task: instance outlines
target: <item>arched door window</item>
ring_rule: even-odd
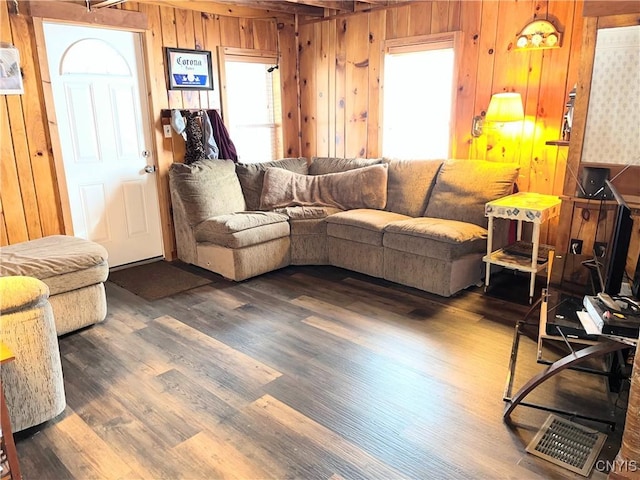
[[[131,77],[131,71],[126,61],[117,51],[104,41],[97,39],[85,39],[72,44],[65,53],[60,63],[60,75],[77,74],[88,74]]]

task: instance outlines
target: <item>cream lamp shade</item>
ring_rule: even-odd
[[[486,115],[485,121],[502,123],[520,121],[524,119],[524,113],[521,95],[518,93],[500,93],[492,95]]]

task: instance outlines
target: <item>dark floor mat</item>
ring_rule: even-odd
[[[156,300],[211,283],[210,279],[189,272],[164,261],[161,261],[132,267],[110,273],[108,280],[125,289],[147,300]]]

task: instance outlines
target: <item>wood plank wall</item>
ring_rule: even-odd
[[[461,31],[465,40],[459,80],[453,157],[519,161],[522,168],[519,189],[562,194],[567,148],[545,146],[545,140],[559,139],[565,100],[577,77],[582,29],[582,2],[518,0],[482,1],[452,0],[414,3],[307,23],[301,20],[297,33],[293,22],[285,22],[280,34],[284,147],[285,156],[305,156],[374,157],[379,155],[381,46],[385,40],[430,33]],[[0,40],[13,43],[21,50],[26,95],[0,97],[0,147],[2,156],[0,178],[0,246],[65,231],[57,179],[63,172],[56,171],[48,131],[31,18],[26,13],[10,14],[12,2],[0,1]],[[167,108],[220,108],[219,92],[166,92],[163,46],[201,48],[215,52],[217,46],[276,50],[276,20],[227,17],[128,1],[117,8],[144,12],[148,16],[152,39],[147,48],[155,76],[151,79],[155,110]],[[515,91],[522,93],[527,117],[520,142],[508,142],[496,134],[473,139],[470,134],[472,117],[486,110],[492,92]],[[535,18],[550,18],[564,35],[561,49],[523,53],[512,51],[517,30]],[[162,139],[160,112],[153,112],[158,158],[160,195],[165,251],[170,259],[175,249],[169,207],[167,172],[173,157],[171,141]]]
[[[9,4],[4,1],[0,4],[0,41],[14,44],[20,51],[24,88],[24,95],[0,95],[0,246],[62,232],[62,217],[56,177],[44,106],[40,75],[33,44],[33,27],[29,17],[23,15],[9,14]]]
[[[415,2],[411,4],[317,21],[301,22],[299,29],[300,48],[301,134],[303,156],[379,157],[380,115],[381,49],[385,40],[435,33],[461,31],[463,36],[462,58],[457,86],[456,122],[452,156],[458,158],[519,162],[522,170],[518,182],[519,190],[562,194],[567,153],[567,147],[546,146],[544,141],[560,139],[566,100],[577,79],[583,22],[581,1],[492,0],[474,1],[447,0]],[[474,138],[470,134],[472,118],[486,111],[491,95],[500,92],[518,92],[522,95],[526,118],[521,131],[513,138],[505,138],[499,132]],[[514,51],[516,36],[520,29],[535,18],[551,20],[563,34],[562,48],[528,52]],[[554,225],[550,233],[545,233],[547,242],[554,242]]]
[[[39,75],[33,23],[24,2],[20,2],[20,15],[14,14],[12,2],[1,0],[0,5],[0,41],[15,44],[20,52],[26,94],[0,96],[0,183],[0,245],[12,244],[48,235],[66,233],[62,215],[62,201],[58,187],[57,176],[65,173],[56,171],[47,125],[47,117],[44,105],[42,83]],[[263,19],[249,19],[208,14],[175,8],[127,2],[115,8],[142,12],[147,15],[151,34],[147,47],[147,57],[152,65],[153,76],[150,87],[153,95],[153,112],[159,172],[159,192],[166,257],[172,258],[175,251],[167,175],[168,169],[173,160],[172,141],[162,137],[160,110],[169,108],[199,109],[220,108],[220,94],[217,81],[213,92],[166,91],[164,46],[211,50],[215,59],[217,45],[223,46],[276,51],[277,22],[275,18]],[[281,65],[284,100],[283,114],[285,118],[285,152],[294,156],[298,155],[297,87],[295,83],[295,39],[293,22],[285,23],[281,33],[281,49],[284,53]],[[217,77],[217,65],[214,60],[214,77]]]

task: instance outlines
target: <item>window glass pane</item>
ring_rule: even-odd
[[[261,126],[236,126],[233,131],[233,139],[236,146],[242,162],[251,163],[261,161],[269,161],[274,159],[271,152],[273,139],[272,136],[272,128]],[[241,150],[238,145],[242,146]]]
[[[267,70],[274,63],[264,63],[229,61],[225,62],[226,77],[226,89],[229,126],[230,134],[237,149],[240,161],[247,163],[273,160],[282,156],[282,142],[280,138],[281,111],[279,71],[268,72]]]
[[[71,74],[99,74],[119,76],[131,76],[131,72],[124,58],[112,47],[102,40],[96,39],[84,39],[73,44],[67,51],[61,61],[60,70],[60,75]]]
[[[453,80],[454,54],[453,48],[442,49],[396,54],[386,54],[384,62],[383,135],[383,156],[397,158],[447,158],[449,150],[450,121]]]

